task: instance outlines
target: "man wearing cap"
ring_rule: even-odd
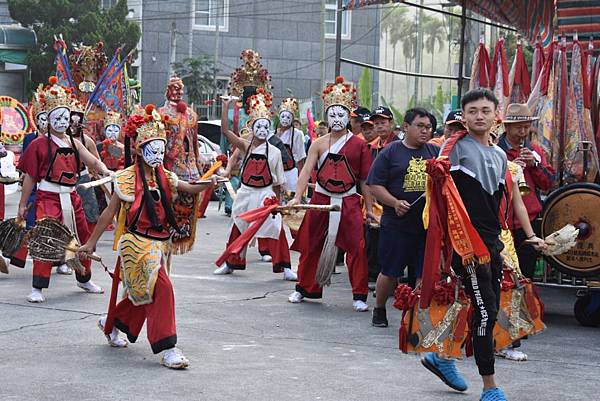
[[[374,127],[374,131],[377,136],[374,140],[369,143],[374,158],[382,148],[390,142],[399,139],[393,133],[394,127],[395,127],[393,114],[388,107],[378,106],[371,114],[370,119],[373,123]]]
[[[364,136],[362,134],[362,123],[365,116],[370,116],[370,111],[366,108],[360,106],[351,112],[350,119],[350,124],[351,132],[355,135],[364,140]]]
[[[438,146],[442,146],[443,142],[452,136],[456,132],[465,130],[463,123],[463,119],[462,110],[452,110],[446,118],[444,126],[444,132],[442,136],[436,137],[431,139],[428,143]]]
[[[374,131],[374,125],[370,114],[365,114],[367,115],[363,115],[361,125],[362,135],[361,133],[362,138],[366,141],[368,146],[370,147],[370,143],[378,136]]]
[[[523,194],[522,198],[535,231],[539,233],[539,224],[535,224],[536,217],[543,210],[539,193],[547,191],[552,187],[554,180],[554,170],[547,162],[543,152],[539,146],[531,142],[528,138],[532,123],[539,118],[532,115],[527,105],[514,103],[509,105],[503,122],[505,130],[500,139],[498,145],[507,155],[508,160],[520,165],[523,169],[525,180],[529,189],[529,193]],[[528,238],[518,220],[512,214],[508,216],[509,226],[512,230],[517,251],[520,267],[524,275],[529,278],[533,276],[538,253],[532,246],[525,242]]]

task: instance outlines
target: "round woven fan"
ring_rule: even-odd
[[[77,256],[76,251],[80,245],[72,232],[63,224],[59,220],[51,218],[44,218],[36,223],[36,226],[28,233],[28,247],[29,253],[33,259],[54,264],[59,263],[64,263],[82,274],[85,274],[85,268],[81,263]]]
[[[14,254],[20,247],[26,233],[25,221],[17,217],[0,222],[0,249],[5,256]]]

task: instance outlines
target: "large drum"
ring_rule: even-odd
[[[567,225],[571,224],[580,229],[576,246],[564,254],[547,257],[548,262],[554,267],[567,274],[580,277],[588,277],[600,274],[600,185],[589,183],[577,183],[560,188],[551,193],[545,202],[544,206],[541,231],[543,238]]]

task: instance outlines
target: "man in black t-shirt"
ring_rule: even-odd
[[[454,144],[449,154],[451,165],[451,175],[473,226],[489,251],[491,263],[468,267],[464,266],[460,257],[455,253],[452,262],[452,270],[461,278],[472,305],[471,332],[475,360],[483,382],[483,390],[480,401],[506,401],[505,395],[495,384],[493,331],[499,309],[500,283],[502,276],[502,259],[500,253],[503,247],[499,237],[501,230],[499,215],[500,202],[505,191],[505,180],[507,161],[504,152],[496,146],[490,144],[490,133],[498,113],[497,109],[498,101],[492,92],[486,89],[477,89],[467,92],[462,99],[463,115],[468,132]],[[456,368],[454,361],[444,359],[433,353],[427,353],[421,360],[422,364],[453,389],[464,392],[467,388],[467,383]],[[448,140],[443,146],[451,146]]]
[[[405,268],[409,266],[410,285],[414,287],[416,278],[420,276],[422,267],[425,241],[425,231],[422,220],[422,214],[425,203],[424,194],[426,183],[426,160],[436,157],[439,151],[438,147],[427,144],[431,134],[432,125],[430,115],[425,109],[415,108],[408,111],[404,120],[403,129],[406,134],[403,140],[397,140],[387,144],[379,154],[372,166],[367,182],[374,196],[383,207],[379,234],[378,255],[379,273],[376,286],[376,306],[373,311],[372,324],[377,327],[387,327],[388,323],[385,308],[387,299],[393,294],[397,284],[397,279],[403,275]]]

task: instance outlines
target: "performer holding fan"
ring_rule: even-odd
[[[179,179],[175,174],[162,168],[165,154],[166,137],[163,118],[158,114],[153,105],[148,105],[142,113],[131,115],[124,131],[133,139],[138,156],[135,164],[117,173],[114,177],[115,191],[108,206],[101,215],[97,225],[86,244],[79,248],[80,253],[88,255],[93,252],[100,237],[118,211],[118,225],[115,237],[115,249],[119,249],[119,260],[113,276],[113,284],[108,316],[100,319],[99,325],[106,335],[110,346],[125,347],[128,343],[118,336],[119,330],[125,333],[130,342],[136,341],[144,323],[147,319],[147,334],[152,350],[156,354],[163,351],[162,364],[169,368],[180,369],[187,367],[189,362],[175,346],[177,342],[173,288],[166,270],[166,255],[170,247],[171,231],[178,231],[175,216],[171,206],[177,191],[196,194],[206,189],[207,185],[195,185]],[[126,297],[116,304],[119,278],[123,281]]]
[[[18,167],[24,174],[23,188],[19,204],[19,217],[26,219],[27,203],[35,183],[39,183],[36,196],[35,208],[37,220],[47,217],[56,218],[63,221],[68,228],[77,236],[80,242],[86,242],[89,236],[88,226],[84,213],[81,200],[75,189],[79,174],[81,162],[102,174],[107,175],[111,173],[102,162],[91,154],[80,142],[73,139],[67,132],[70,122],[71,113],[70,109],[71,97],[68,90],[57,84],[56,76],[49,79],[50,85],[45,88],[43,97],[49,120],[48,135],[40,136],[31,143],[21,158]],[[27,300],[31,302],[43,302],[42,288],[48,288],[52,264],[33,260],[33,289]],[[91,282],[90,261],[83,261],[87,273],[76,272],[77,286],[90,293],[103,293],[103,289]]]

